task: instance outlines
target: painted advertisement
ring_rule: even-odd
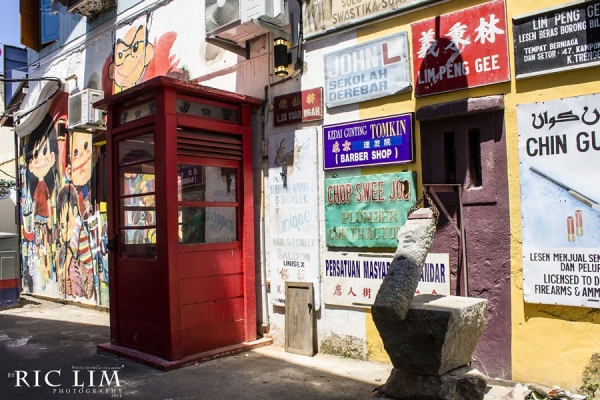
[[[274,97],[274,126],[279,126],[296,123],[314,121],[323,119],[323,88],[317,88],[290,93]]]
[[[340,29],[394,13],[403,11],[429,3],[433,3],[436,0],[367,0],[363,1],[349,0],[311,0],[303,2],[304,30],[304,34],[306,38],[317,36],[331,31]]]
[[[325,72],[325,84],[326,96],[325,100],[327,107],[335,107],[383,97],[411,90],[411,81],[409,68],[407,32],[400,32],[394,35],[347,48],[331,53],[325,54],[324,58]]]
[[[325,207],[326,247],[358,247],[371,248],[378,247],[397,248],[397,235],[400,228],[406,221],[408,211],[416,201],[416,172],[399,172],[388,174],[382,174],[325,179],[324,185],[325,197],[324,201]]]
[[[360,307],[368,307],[372,306],[378,291],[394,258],[393,254],[370,253],[366,254],[354,253],[326,252],[324,256],[325,271],[323,280],[324,300],[325,304]],[[450,273],[449,254],[439,254],[429,253],[426,258],[415,294],[429,294],[450,295]]]
[[[504,0],[493,1],[411,24],[415,96],[422,96],[509,81],[510,75],[508,53],[506,16]]]
[[[396,115],[323,126],[324,146],[324,169],[331,169],[402,163],[409,163],[414,161],[413,136],[413,119],[412,114]]]
[[[523,245],[523,288],[525,301],[531,303],[554,304],[600,308],[600,204],[600,187],[597,183],[596,173],[600,170],[600,138],[596,132],[600,131],[600,94],[590,95],[522,105],[517,106],[521,184],[522,229]]]
[[[268,201],[269,233],[266,237],[267,245],[267,258],[270,265],[271,299],[275,305],[285,305],[285,281],[310,282],[314,283],[315,307],[319,309],[321,303],[319,265],[319,224],[317,178],[317,133],[315,128],[273,134],[269,139]]]
[[[595,0],[559,8],[555,8],[536,14],[513,18],[513,23],[516,77],[521,78],[579,68],[595,66],[600,63],[600,0]]]

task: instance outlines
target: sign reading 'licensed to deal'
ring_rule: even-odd
[[[327,125],[323,127],[324,141],[324,169],[344,168],[397,163],[409,163],[413,161],[413,129],[412,114],[402,114],[378,118],[369,119],[340,124]]]

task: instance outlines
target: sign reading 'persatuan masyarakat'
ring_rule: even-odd
[[[400,228],[406,221],[408,211],[416,200],[415,177],[416,172],[401,172],[396,173],[325,179],[325,207],[326,247],[362,247],[366,248],[381,247],[397,247],[397,235]]]

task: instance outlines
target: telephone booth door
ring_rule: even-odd
[[[108,110],[107,129],[109,199],[108,204],[110,248],[109,264],[110,280],[111,343],[98,345],[100,351],[126,356],[159,368],[167,369],[238,350],[269,344],[270,340],[256,340],[256,322],[252,148],[252,107],[262,104],[262,100],[164,77],[157,77],[96,103],[95,106]]]

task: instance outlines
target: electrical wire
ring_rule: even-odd
[[[4,171],[5,170],[0,169],[0,172],[9,177],[13,179],[17,179],[13,176],[12,176]]]
[[[39,78],[24,78],[12,79],[0,78],[0,82],[24,82],[47,81],[52,81],[56,83],[57,87],[54,92],[50,94],[47,98],[40,103],[33,107],[19,114],[18,117],[19,119],[29,114],[42,106],[53,98],[61,89],[63,83],[61,79],[57,77],[41,77]],[[5,110],[0,116],[1,119],[5,116],[13,116],[17,113],[11,110]]]

